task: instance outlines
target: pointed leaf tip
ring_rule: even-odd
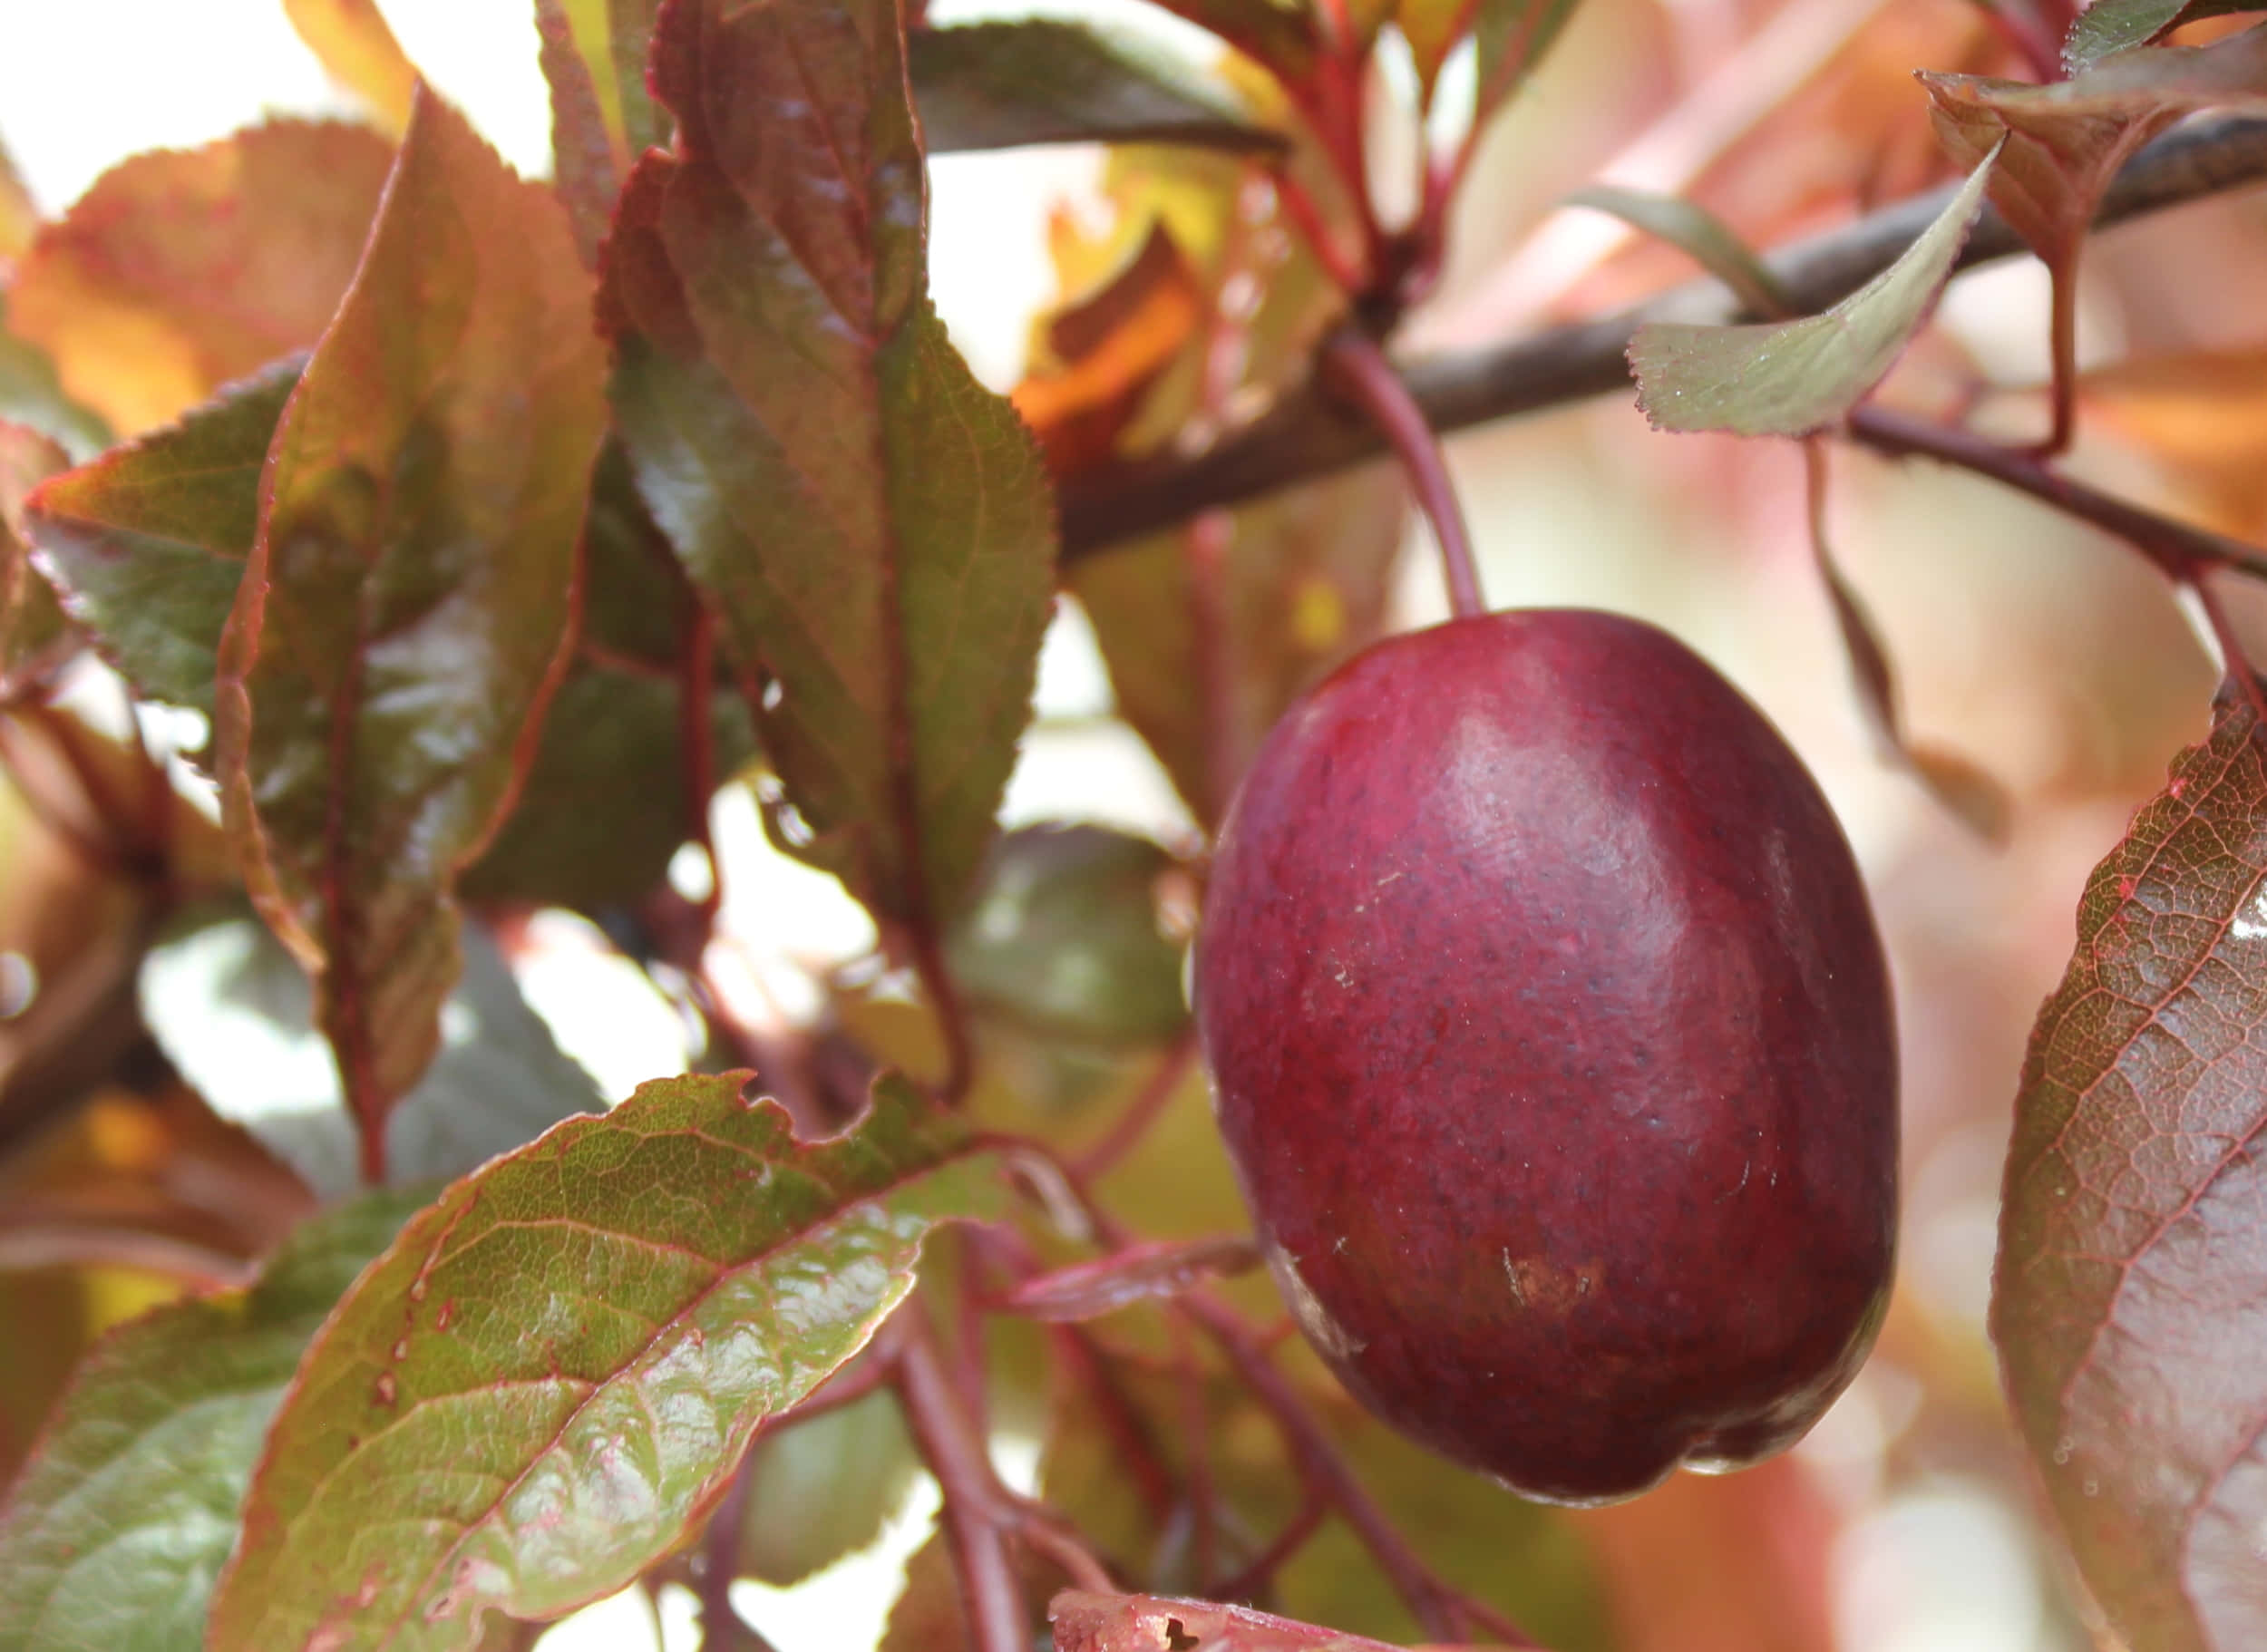
[[[923,1239],[939,1222],[994,1217],[1003,1201],[997,1162],[962,1123],[895,1074],[877,1081],[869,1113],[849,1132],[820,1142],[796,1141],[783,1108],[743,1097],[751,1074],[656,1080],[606,1116],[572,1120],[456,1184],[414,1220],[337,1308],[310,1350],[273,1429],[246,1506],[243,1537],[214,1601],[209,1652],[262,1652],[276,1647],[469,1648],[487,1611],[546,1618],[614,1590],[671,1550],[734,1472],[759,1423],[797,1403],[859,1352],[911,1287]]]
[[[380,1175],[384,1111],[422,1074],[438,1044],[440,1006],[458,972],[453,882],[508,811],[566,658],[579,576],[578,539],[605,416],[603,351],[589,327],[590,278],[578,261],[562,209],[545,187],[520,181],[451,107],[421,89],[375,231],[348,295],[287,404],[267,462],[258,532],[219,646],[213,744],[226,822],[260,913],[317,977],[318,1010],[365,1139],[365,1177]]]
[[[1930,314],[1976,218],[1999,151],[1995,146],[1931,225],[1894,263],[1850,296],[1819,315],[1783,323],[1730,326],[1653,322],[1639,328],[1628,351],[1641,408],[1656,429],[1683,432],[1724,431],[1746,435],[1809,435],[1839,421],[1879,384]]]

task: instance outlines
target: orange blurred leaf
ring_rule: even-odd
[[[1053,472],[1065,474],[1107,459],[1149,389],[1192,338],[1202,316],[1196,277],[1163,222],[1155,223],[1139,250],[1094,292],[1054,315],[1045,335],[1056,362],[1026,375],[1010,399],[1038,438]]]
[[[2098,425],[2136,445],[2194,490],[2213,527],[2242,537],[2267,529],[2267,342],[2229,349],[2126,361],[2086,374],[2079,384],[2080,403]]]
[[[8,267],[29,248],[38,224],[38,213],[5,149],[0,149],[0,277],[5,277]]]
[[[190,151],[155,151],[130,158],[104,174],[63,219],[44,227],[22,263],[9,297],[11,327],[52,355],[63,387],[128,435],[172,420],[229,381],[314,343],[330,321],[359,258],[393,156],[392,145],[366,128],[280,119]]]
[[[296,31],[333,79],[362,98],[384,130],[398,139],[407,129],[417,73],[396,40],[375,0],[283,0],[284,10]]]

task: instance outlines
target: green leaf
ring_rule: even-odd
[[[238,1514],[266,1430],[308,1341],[355,1276],[423,1200],[420,1194],[374,1194],[307,1221],[287,1240],[254,1286],[169,1305],[113,1332],[86,1357],[0,1517],[0,1652],[63,1652],[98,1647],[105,1652],[174,1652],[201,1645],[209,1593],[237,1535]]]
[[[1778,278],[1747,244],[1712,212],[1694,201],[1602,184],[1581,189],[1565,198],[1564,205],[1590,207],[1608,213],[1678,248],[1726,286],[1748,311],[1768,321],[1792,316],[1797,307]]]
[[[655,1081],[607,1116],[569,1122],[456,1185],[414,1220],[340,1306],[310,1350],[275,1426],[247,1504],[242,1541],[218,1590],[209,1652],[264,1652],[277,1647],[458,1648],[472,1644],[486,1611],[547,1618],[614,1590],[667,1552],[727,1482],[759,1423],[805,1396],[857,1353],[910,1288],[922,1239],[941,1220],[989,1218],[1000,1202],[997,1162],[963,1124],[893,1075],[877,1083],[871,1113],[849,1134],[812,1145],[795,1142],[783,1108],[740,1099],[746,1074]]]
[[[1297,697],[1336,666],[1381,635],[1407,515],[1406,487],[1392,466],[1376,466],[1293,490],[1214,519],[1226,532],[1202,521],[1079,560],[1069,571],[1070,587],[1088,611],[1109,671],[1119,712],[1151,744],[1200,822],[1216,823],[1261,740]]]
[[[757,1443],[747,1459],[751,1487],[737,1553],[740,1573],[783,1589],[872,1541],[910,1490],[920,1466],[894,1394],[882,1392],[771,1433]]]
[[[1822,314],[1783,323],[1727,326],[1650,322],[1638,329],[1628,352],[1642,408],[1656,429],[1686,432],[1721,430],[1745,435],[1807,435],[1839,421],[1881,381],[1931,310],[1978,212],[1998,151],[1974,170],[1941,215],[1893,264],[1853,295]]]
[[[1922,73],[1917,76],[1931,95],[1933,124],[1957,164],[1971,168],[1997,150],[1999,160],[1990,175],[1990,199],[2060,280],[2068,277],[2104,193],[2131,154],[2187,113],[2213,106],[2267,103],[2267,26],[2201,48],[2162,48],[2134,52],[2099,63],[2074,80],[2045,85],[1967,75]]]
[[[9,698],[52,674],[76,650],[77,643],[46,578],[35,568],[31,557],[25,510],[26,498],[41,481],[64,468],[69,460],[62,447],[41,432],[23,425],[0,421],[0,698]]]
[[[287,404],[268,462],[259,528],[220,646],[213,741],[226,821],[259,911],[317,978],[317,1005],[376,1176],[385,1111],[422,1075],[439,1045],[439,1007],[458,971],[453,880],[501,823],[533,751],[544,705],[568,662],[584,503],[603,426],[603,354],[587,322],[590,281],[577,261],[563,211],[546,189],[520,181],[452,109],[421,91],[384,207],[352,289]]]
[[[1312,5],[1305,0],[1158,0],[1164,8],[1207,30],[1285,81],[1301,81],[1313,72],[1319,45]]]
[[[668,126],[647,89],[644,66],[659,0],[535,0],[541,69],[550,88],[555,187],[567,208],[581,250],[594,267],[621,188],[638,155],[668,141]]]
[[[356,1144],[332,1052],[315,1023],[312,988],[304,971],[262,923],[235,908],[190,913],[171,925],[143,957],[137,984],[141,1017],[172,1064],[219,1116],[247,1128],[326,1200],[343,1198],[358,1184]],[[549,1028],[526,1004],[500,951],[476,925],[463,933],[464,971],[447,999],[443,1045],[429,1070],[390,1114],[386,1124],[388,1177],[396,1185],[452,1178],[531,1139],[563,1118],[600,1111],[605,1103],[589,1074],[559,1050]]]
[[[13,329],[47,350],[69,392],[129,435],[170,422],[229,383],[312,345],[329,324],[361,257],[394,156],[393,144],[365,126],[278,118],[191,151],[158,151],[132,156],[105,172],[63,219],[44,226],[8,293]]]
[[[1475,44],[1477,89],[1474,116],[1475,126],[1486,121],[1533,72],[1573,15],[1580,0],[1477,0],[1468,24]]]
[[[2267,1510],[2259,1419],[2267,1413],[2267,1254],[2257,1243],[2267,1171],[2254,1147],[2267,1127],[2267,768],[2249,703],[2232,687],[2223,695],[2210,739],[2175,760],[2165,792],[2137,812],[2126,838],[2093,872],[2078,910],[2077,954],[2036,1025],[2024,1067],[2005,1182],[1990,1324],[2018,1422],[2087,1586],[2125,1643],[2159,1652],[2232,1652],[2267,1644],[2267,1608],[2256,1543]]]
[[[1286,147],[1282,136],[1250,122],[1233,99],[1189,68],[1133,39],[1085,24],[1053,19],[1027,18],[914,31],[908,37],[909,63],[925,141],[930,151],[992,150],[1028,144],[1075,141],[1159,141],[1235,151],[1276,151]]]
[[[9,322],[6,293],[0,290],[0,420],[28,426],[57,442],[73,462],[84,462],[112,445],[116,437],[102,417],[73,400],[62,385],[48,353],[12,329]]]
[[[948,935],[947,961],[968,1006],[1043,1036],[1105,1046],[1156,1045],[1178,1036],[1189,1022],[1182,988],[1183,941],[1165,933],[1168,881],[1184,876],[1175,857],[1151,841],[1094,826],[1042,826],[1007,833],[995,841],[969,909]]]
[[[2063,54],[2066,70],[2073,75],[2080,74],[2111,54],[2146,44],[2184,23],[2266,8],[2243,0],[2096,0],[2074,22],[2065,43]]]
[[[176,423],[143,436],[45,484],[29,502],[27,523],[38,564],[60,591],[71,614],[92,634],[101,651],[143,697],[211,712],[218,646],[258,530],[260,477],[272,436],[304,364],[294,358],[230,389]]]
[[[750,689],[762,745],[781,785],[774,829],[794,853],[833,872],[882,919],[933,930],[975,876],[1028,709],[1038,645],[1049,613],[1055,545],[1053,500],[1033,444],[1009,407],[975,383],[925,298],[923,163],[906,96],[895,6],[879,0],[839,7],[727,7],[722,0],[687,0],[665,13],[653,84],[680,121],[680,154],[648,153],[634,172],[609,248],[605,306],[619,338],[615,403],[642,491],[720,626]]]

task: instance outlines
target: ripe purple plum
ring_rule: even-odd
[[[1193,1001],[1221,1130],[1279,1284],[1308,1337],[1352,1393],[1386,1422],[1528,1496],[1576,1504],[1610,1501],[1647,1490],[1680,1464],[1708,1471],[1746,1465],[1795,1442],[1855,1375],[1883,1318],[1895,1248],[1898,1128],[1894,1024],[1883,953],[1853,853],[1814,780],[1767,720],[1706,662],[1658,627],[1596,611],[1492,613],[1387,639],[1348,662],[1287,714],[1262,746],[1220,834],[1194,961]]]

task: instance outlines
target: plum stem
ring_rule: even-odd
[[[1386,440],[1404,468],[1418,504],[1431,524],[1442,559],[1452,610],[1459,617],[1476,617],[1487,611],[1464,518],[1437,438],[1416,400],[1374,338],[1357,327],[1343,327],[1322,345],[1320,360],[1328,386],[1358,407]]]

